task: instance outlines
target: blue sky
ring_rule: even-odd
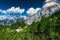
[[[35,7],[41,7],[43,3],[45,0],[0,0],[0,6],[1,4],[0,9],[7,9],[13,6],[15,7],[19,7],[27,9],[31,7],[37,8]]]
[[[3,15],[11,16],[15,16],[26,15],[26,17],[28,12],[29,13],[32,13],[30,12],[29,11],[33,10],[32,11],[33,14],[35,13],[33,11],[37,11],[40,10],[41,6],[42,7],[45,0],[0,0],[0,16]],[[28,11],[26,10],[30,10]],[[27,13],[26,13],[26,12],[27,12]],[[32,15],[32,14],[31,14],[31,15]]]
[[[1,6],[0,6],[0,9],[2,9],[2,10],[6,10],[10,8],[11,9],[13,6],[14,8],[18,8],[19,7],[20,9],[25,9],[25,11],[22,14],[19,14],[19,13],[16,14],[17,13],[13,14],[13,12],[11,14],[10,13],[8,15],[11,15],[11,16],[28,15],[26,14],[26,10],[28,10],[29,8],[41,8],[42,7],[43,3],[45,0],[0,0],[0,4]],[[3,14],[0,12],[0,15],[5,15],[5,14]],[[7,15],[7,14],[6,15]]]

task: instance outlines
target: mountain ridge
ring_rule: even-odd
[[[27,25],[31,25],[33,23],[33,20],[35,22],[36,20],[35,19],[37,19],[37,21],[40,21],[42,16],[48,17],[48,16],[51,16],[55,11],[59,11],[60,10],[60,4],[56,2],[56,0],[46,0],[44,5],[43,5],[42,9],[41,9],[42,11],[40,11],[40,13],[37,12],[37,13],[36,13],[33,15],[34,16],[33,19],[32,16],[30,18],[28,18],[29,20],[26,20],[26,22],[25,22]],[[35,16],[34,15],[36,15],[36,14],[41,14],[39,15],[40,18],[37,19],[37,17]],[[34,17],[36,17],[36,18],[34,19]],[[37,15],[38,16],[38,15]],[[40,19],[40,20],[39,20]]]
[[[8,16],[6,19],[2,17],[3,19],[0,19],[0,24],[3,24],[3,25],[6,24],[6,25],[10,25],[16,23],[17,21],[24,21],[25,24],[27,24],[27,25],[31,25],[33,22],[37,22],[40,21],[42,16],[45,16],[45,17],[51,16],[53,12],[54,13],[56,11],[60,10],[60,4],[56,2],[56,0],[46,0],[45,3],[43,6],[41,10],[37,11],[38,12],[31,16],[30,17],[27,17],[27,19],[24,19],[24,17],[11,17],[9,18]],[[3,22],[2,21],[3,21]],[[2,22],[2,23],[1,23]]]

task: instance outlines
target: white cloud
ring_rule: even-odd
[[[29,17],[24,16],[20,16],[22,15],[19,16],[25,20]]]
[[[0,20],[6,19],[8,17],[5,15],[1,16],[0,15]]]
[[[8,18],[8,19],[12,20],[16,17],[13,17],[5,15],[0,15],[0,20],[3,20]]]
[[[21,7],[18,7],[14,8],[16,7],[12,7],[6,10],[4,10],[0,9],[0,13],[1,12],[5,14],[10,13],[22,13],[26,10],[24,9],[19,8]]]
[[[6,14],[7,13],[6,10],[4,10],[0,9],[0,12]]]
[[[24,9],[20,9],[20,7],[14,8],[16,7],[12,7],[8,9],[7,10],[8,14],[9,13],[13,12],[11,13],[22,13],[26,10]]]
[[[50,0],[46,0],[45,2],[52,1]]]
[[[15,20],[15,18],[20,18],[18,17],[23,18],[25,21],[28,17],[20,15],[19,17],[14,16],[13,17],[5,15],[0,15],[0,20],[3,20],[8,18],[10,20]]]
[[[31,8],[29,8],[26,12],[28,13],[26,14],[32,15],[36,13],[40,10],[42,9],[40,8],[35,8],[37,9]]]

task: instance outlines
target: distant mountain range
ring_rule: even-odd
[[[20,21],[24,21],[24,18],[22,17],[8,17],[4,19],[0,19],[0,24],[6,25],[10,25]]]

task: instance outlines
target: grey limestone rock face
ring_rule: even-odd
[[[27,25],[31,25],[33,22],[37,22],[41,20],[41,15],[42,17],[41,11],[39,11],[33,15],[26,20],[25,22]]]
[[[53,15],[51,14],[58,10],[60,10],[60,4],[56,2],[58,1],[55,0],[46,0],[44,6],[43,4],[42,13],[43,15],[48,16]]]

